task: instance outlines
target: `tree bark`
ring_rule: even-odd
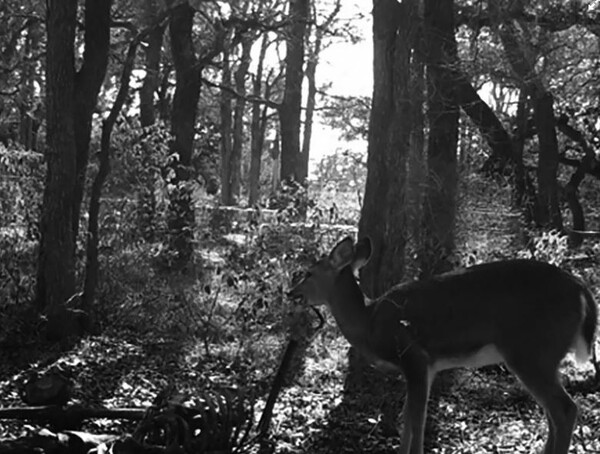
[[[402,279],[405,265],[405,249],[407,238],[406,194],[407,164],[412,131],[411,78],[411,66],[418,21],[416,1],[408,1],[401,4],[393,0],[374,1],[373,17],[374,59],[374,85],[372,107],[369,122],[367,172],[365,193],[359,225],[359,236],[368,236],[372,239],[374,250],[371,261],[361,271],[361,285],[366,292],[374,297]]]
[[[75,244],[73,232],[73,216],[76,167],[76,149],[74,119],[75,111],[75,91],[74,46],[77,0],[47,0],[46,89],[46,151],[45,155],[47,167],[40,226],[41,233],[37,279],[36,297],[38,307],[49,315],[48,338],[61,339],[72,330],[73,326],[61,326],[59,315],[65,304],[75,293]]]
[[[96,106],[99,91],[105,76],[108,63],[108,56],[110,37],[110,11],[112,0],[85,0],[85,29],[83,63],[75,78],[75,137],[77,149],[76,160],[76,177],[73,198],[72,222],[73,226],[73,233],[76,239],[79,229],[79,221],[89,160],[89,147],[91,135],[93,114]]]
[[[183,265],[188,262],[192,252],[194,217],[191,189],[187,183],[190,178],[190,169],[192,162],[192,155],[196,116],[201,84],[199,63],[195,53],[192,35],[192,30],[195,10],[185,1],[173,9],[169,26],[172,54],[176,72],[176,87],[173,101],[171,117],[171,128],[174,139],[171,144],[171,152],[178,155],[179,160],[173,163],[175,174],[172,193],[170,195],[169,234],[171,238],[171,249],[177,253],[177,260],[179,265]]]
[[[281,181],[292,180],[303,183],[298,172],[298,165],[300,149],[301,111],[304,52],[304,42],[307,20],[308,22],[310,0],[289,0],[289,16],[291,23],[287,35],[287,51],[285,59],[286,75],[283,101],[279,109],[281,136]]]
[[[452,66],[457,60],[457,50],[454,31],[453,0],[425,0],[424,19],[427,53],[428,120],[429,124],[428,153],[427,160],[428,174],[423,212],[423,239],[420,263],[422,276],[428,276],[452,269],[451,255],[454,251],[454,233],[456,212],[457,174],[458,107],[454,99],[453,93],[456,83]]]

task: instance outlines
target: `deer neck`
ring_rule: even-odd
[[[364,348],[368,342],[369,337],[370,317],[370,310],[365,304],[365,298],[349,266],[338,276],[335,293],[331,298],[329,304],[331,312],[344,336],[352,345],[360,349]]]

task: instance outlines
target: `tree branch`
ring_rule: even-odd
[[[209,80],[203,77],[201,77],[202,82],[209,86],[225,91],[231,94],[237,98],[250,102],[262,104],[274,109],[279,109],[281,105],[279,103],[253,95],[243,95],[235,90],[234,88],[218,83]]]

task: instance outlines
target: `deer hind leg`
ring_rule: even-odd
[[[567,454],[568,452],[577,415],[577,407],[560,382],[558,371],[558,364],[540,364],[530,358],[529,361],[523,360],[518,364],[506,362],[509,367],[522,382],[544,409],[548,420],[549,433],[543,454]]]

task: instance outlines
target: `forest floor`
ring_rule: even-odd
[[[0,408],[23,406],[20,389],[31,374],[59,367],[75,384],[71,403],[92,407],[126,408],[148,408],[161,390],[172,385],[181,395],[199,397],[225,389],[250,395],[254,403],[254,421],[258,420],[287,340],[285,324],[280,320],[287,311],[284,291],[297,264],[284,266],[294,258],[269,252],[268,245],[258,249],[252,236],[247,237],[248,242],[206,241],[202,253],[205,267],[212,269],[208,280],[206,271],[188,287],[185,278],[170,286],[143,276],[148,270],[134,257],[126,265],[129,281],[137,283],[126,286],[121,278],[121,294],[111,286],[112,294],[125,295],[121,303],[107,301],[103,310],[112,311],[101,335],[89,336],[67,346],[51,345],[35,339],[5,339],[0,347]],[[400,437],[391,430],[388,415],[397,415],[404,397],[402,379],[369,374],[363,382],[353,382],[348,370],[348,346],[329,315],[325,326],[315,335],[295,376],[286,383],[275,406],[270,437],[276,453],[393,453],[399,448]],[[426,451],[436,453],[530,453],[542,450],[547,431],[544,413],[520,384],[503,366],[457,371],[434,396],[429,406],[429,418],[426,434]],[[465,200],[459,220],[459,247],[467,264],[503,257],[519,242],[514,216],[508,211],[505,196],[492,195],[476,203]],[[592,382],[593,368],[589,365],[575,367],[568,357],[563,372],[566,387],[579,406],[580,414],[570,452],[585,453],[600,452],[600,391]],[[95,433],[131,433],[136,423],[101,419],[87,421],[81,429]],[[37,431],[42,425],[14,420],[0,420],[0,438],[13,438]],[[228,263],[234,255],[238,261],[248,260],[246,268],[233,270]],[[190,308],[190,300],[199,307]],[[122,271],[115,268],[113,277]],[[268,255],[257,260],[257,254]]]

